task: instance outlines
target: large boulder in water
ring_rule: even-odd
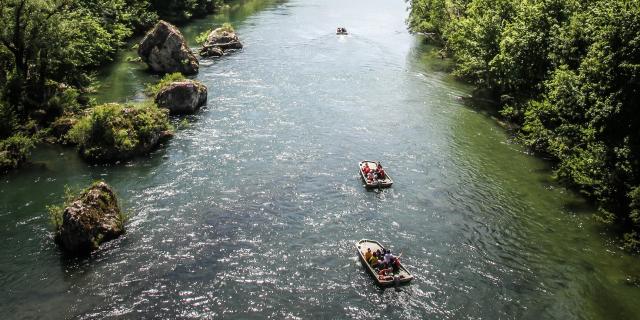
[[[166,73],[178,72],[189,75],[197,73],[199,68],[199,62],[191,50],[187,45],[183,36],[177,28],[169,23],[161,20],[155,26],[150,32],[148,32],[139,45],[138,53],[142,60],[147,63],[153,72]]]
[[[210,32],[199,53],[202,57],[221,56],[228,51],[242,49],[243,46],[235,32],[230,26],[218,28]]]
[[[66,251],[73,254],[82,255],[87,254],[98,248],[101,243],[115,238],[124,233],[124,220],[115,195],[111,187],[104,182],[96,182],[92,186],[85,190],[65,208],[62,214],[62,220],[57,229],[56,239],[60,246]]]
[[[193,113],[197,111],[200,107],[205,105],[207,101],[207,87],[203,84],[197,81],[189,80],[183,80],[171,83],[160,90],[155,97],[155,101],[158,106],[169,109],[171,114],[178,114]]]

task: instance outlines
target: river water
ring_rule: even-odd
[[[178,130],[176,136],[157,152],[124,164],[92,167],[82,162],[71,148],[42,146],[33,154],[34,165],[2,178],[0,186],[0,287],[0,318],[214,318],[449,319],[631,319],[640,314],[640,289],[627,284],[628,277],[640,274],[638,259],[625,255],[592,219],[594,210],[579,197],[551,182],[549,166],[514,144],[484,109],[465,102],[471,90],[448,76],[447,67],[420,38],[406,32],[406,2],[399,0],[341,1],[333,0],[240,1],[224,12],[181,27],[192,46],[198,33],[228,20],[234,24],[246,49],[215,61],[202,61],[198,79],[209,87],[208,108],[188,118],[189,126]],[[81,187],[102,178],[115,187],[130,218],[126,235],[105,245],[88,259],[65,258],[53,243],[45,205],[59,203],[65,186]],[[371,237],[403,254],[403,262],[416,276],[414,282],[398,291],[378,289],[355,258],[354,241]],[[100,76],[102,86],[96,98],[99,102],[138,100],[145,85],[156,78],[145,73],[142,65],[126,61],[136,53],[127,50]],[[356,171],[358,160],[379,159],[396,182],[391,189],[366,191]],[[335,36],[336,26],[346,26],[350,36]]]

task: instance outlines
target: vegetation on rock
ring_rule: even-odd
[[[69,140],[78,145],[79,152],[85,159],[96,162],[106,162],[129,159],[135,156],[149,152],[164,138],[171,135],[171,126],[169,122],[167,110],[161,109],[150,102],[135,105],[131,104],[124,105],[112,103],[98,106],[92,109],[73,126],[67,135]]]
[[[209,35],[214,31],[214,29],[208,29],[199,34],[196,38],[196,40],[197,44],[202,45],[206,42]],[[216,29],[215,30],[218,30],[230,33],[235,33],[235,31],[233,27],[230,23],[223,23],[222,26]]]
[[[169,73],[163,76],[160,81],[154,84],[149,84],[146,88],[145,93],[150,97],[154,97],[163,89],[170,85],[171,83],[186,80],[186,77],[182,74],[178,72],[174,73]]]
[[[34,139],[19,134],[0,141],[0,171],[5,171],[17,168],[26,161],[30,151],[34,146]]]
[[[519,137],[527,146],[556,160],[555,175],[559,181],[580,191],[599,205],[599,220],[623,227],[626,248],[640,250],[640,110],[638,106],[640,95],[640,1],[570,0],[538,0],[530,1],[500,0],[410,0],[411,12],[408,22],[412,30],[430,34],[435,39],[441,42],[457,63],[455,74],[491,94],[500,103],[502,115],[520,126]]]

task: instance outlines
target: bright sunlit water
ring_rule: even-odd
[[[88,166],[69,148],[43,146],[34,153],[34,165],[4,177],[0,186],[0,318],[176,318],[299,319],[631,319],[640,314],[640,289],[627,284],[627,277],[639,274],[638,259],[625,255],[592,219],[594,210],[577,196],[551,182],[549,165],[515,145],[484,109],[464,102],[472,89],[453,80],[420,37],[406,31],[406,3],[401,0],[340,1],[332,0],[255,1],[240,1],[224,12],[180,27],[193,47],[196,34],[228,20],[233,23],[246,49],[218,60],[202,61],[198,79],[209,87],[208,107],[187,119],[191,124],[157,152],[127,163],[109,166]],[[54,244],[45,205],[59,203],[65,186],[81,187],[102,178],[115,187],[130,218],[126,235],[101,247],[90,259],[66,259]],[[378,289],[356,260],[353,242],[362,238],[375,238],[403,255],[403,261],[417,278],[399,291]],[[145,73],[142,65],[126,61],[136,53],[129,50],[103,72],[97,102],[140,100],[145,84],[158,78]],[[366,191],[357,173],[357,161],[380,159],[396,182],[391,189]],[[335,36],[337,26],[347,27],[350,36]]]

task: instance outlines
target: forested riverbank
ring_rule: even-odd
[[[480,91],[498,101],[501,115],[515,124],[518,139],[532,150],[555,161],[554,177],[567,186],[579,191],[599,205],[597,219],[607,224],[611,224],[623,234],[625,248],[636,251],[640,248],[640,111],[638,107],[640,92],[640,1],[606,1],[544,0],[526,1],[500,0],[411,0],[408,22],[411,29],[442,45],[441,56],[451,58],[456,62],[455,75],[474,84]]]
[[[97,90],[94,84],[94,73],[101,67],[111,62],[119,49],[123,47],[131,37],[142,34],[160,19],[179,23],[214,12],[224,6],[224,0],[161,1],[155,0],[120,0],[114,1],[94,0],[90,1],[62,0],[35,1],[31,0],[9,0],[0,2],[0,170],[4,171],[18,167],[28,160],[29,151],[40,141],[62,141],[56,134],[62,129],[67,131],[73,122],[73,117],[95,104],[87,95]]]

